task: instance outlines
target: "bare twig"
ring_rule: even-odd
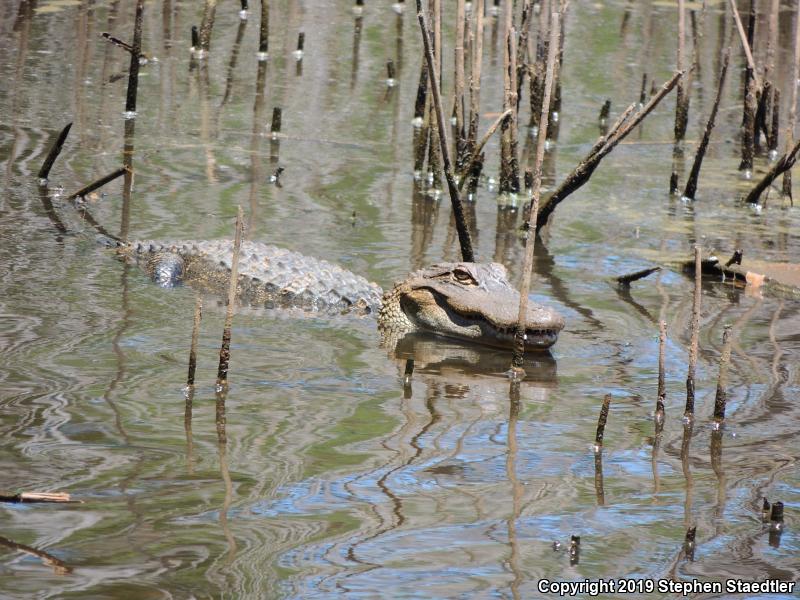
[[[469,232],[464,214],[463,207],[459,193],[453,174],[451,165],[443,112],[440,94],[439,82],[425,18],[421,4],[421,0],[416,0],[417,15],[422,35],[432,92],[442,156],[444,170],[447,181],[462,254],[462,259],[467,262],[474,262],[474,256]]]
[[[740,38],[747,60],[749,68],[752,70],[752,77],[754,78],[757,90],[761,90],[762,86],[754,60],[750,46],[748,42],[747,35],[745,31],[737,8],[735,0],[729,0],[729,1]]]
[[[665,355],[666,333],[666,322],[662,320],[659,323],[659,351],[658,374],[658,386],[656,410],[656,421],[663,423],[664,418],[666,393],[665,378]]]
[[[199,31],[199,36],[200,50],[206,53],[209,51],[210,45],[210,39],[215,19],[215,15],[217,0],[205,0],[204,10]]]
[[[56,139],[53,143],[43,164],[38,173],[38,179],[46,180],[53,165],[60,153],[73,123],[70,122],[63,128]]]
[[[259,32],[259,45],[258,52],[263,55],[268,54],[269,44],[269,0],[261,0],[261,16]]]
[[[22,492],[18,493],[0,492],[0,502],[17,503],[80,503],[80,500],[73,500],[69,493],[59,492],[54,493],[42,492]]]
[[[187,383],[188,386],[193,386],[195,382],[195,377],[197,358],[197,348],[200,326],[202,315],[202,305],[203,303],[202,296],[197,294],[194,312],[188,368]]]
[[[693,299],[691,329],[691,336],[687,377],[686,381],[687,395],[684,417],[692,420],[694,413],[695,389],[695,376],[697,359],[699,344],[699,318],[701,299],[702,263],[700,246],[695,246],[695,282]]]
[[[731,355],[731,338],[730,340],[731,329],[731,325],[726,325],[723,334],[723,347],[720,362],[714,409],[714,418],[717,424],[721,424],[724,421],[727,398],[727,373]]]
[[[542,174],[542,164],[544,156],[548,125],[547,114],[549,110],[560,31],[559,23],[560,15],[557,10],[553,10],[551,15],[550,28],[551,33],[545,81],[544,98],[541,115],[540,125],[537,138],[537,151],[534,166],[534,173],[532,187],[531,211],[528,223],[536,221],[539,208]],[[521,369],[523,362],[528,300],[533,264],[533,252],[535,244],[535,230],[532,239],[530,226],[525,228],[526,248],[520,292],[520,301],[512,364],[512,368]]]
[[[0,536],[0,545],[37,557],[44,563],[52,567],[55,573],[59,575],[67,575],[73,572],[73,568],[66,563],[49,553],[27,545],[19,543],[4,537]]]
[[[678,142],[684,138],[687,124],[689,95],[685,89],[685,81],[681,78],[677,84],[677,91],[676,108],[674,130],[675,141]],[[685,11],[684,0],[678,0],[678,29],[677,60],[677,71],[684,71],[685,37]]]
[[[710,138],[711,133],[715,125],[715,119],[718,111],[729,62],[730,48],[725,51],[715,100],[708,120],[706,126],[702,140],[698,147],[693,165],[688,178],[684,193],[684,197],[694,199],[697,187],[697,183],[702,163]]]
[[[597,426],[596,433],[595,445],[594,449],[596,453],[602,451],[604,436],[604,431],[607,421],[608,414],[612,396],[608,393],[603,400]]]
[[[75,192],[67,197],[67,200],[72,200],[78,197],[84,197],[93,191],[103,186],[129,171],[128,167],[121,167],[113,172]]]
[[[126,112],[132,114],[136,112],[136,104],[138,88],[138,76],[140,64],[142,37],[142,29],[144,0],[137,0],[134,27],[134,31],[129,70],[129,76],[126,100]]]
[[[644,269],[631,273],[617,277],[616,282],[621,286],[627,287],[633,282],[646,277],[661,270],[661,267],[652,267],[650,268]]]
[[[745,201],[749,203],[757,203],[760,196],[772,183],[776,179],[784,173],[789,171],[794,165],[800,152],[800,140],[797,140],[792,148],[778,159],[770,170],[754,187],[745,198]]]
[[[796,83],[800,77],[800,0],[796,3],[795,20],[794,57],[792,70],[791,81],[795,84],[791,86],[791,99],[789,105],[790,109],[786,133],[785,132],[786,144],[786,152],[788,153],[795,137],[795,130],[797,113],[796,108],[797,103],[798,87]],[[792,187],[791,170],[786,170],[783,177],[782,188],[783,195],[792,198]]]
[[[234,309],[238,285],[238,267],[244,222],[242,209],[240,205],[237,211],[231,268],[226,316],[220,353],[220,357],[217,380],[217,387],[221,388],[227,385],[227,379],[229,367],[231,332]]]
[[[675,86],[679,78],[683,76],[683,72],[676,72],[662,87],[655,95],[651,97],[647,104],[630,119],[628,117],[633,109],[633,105],[622,115],[610,130],[608,135],[601,137],[582,161],[542,205],[539,212],[536,223],[537,231],[546,225],[549,218],[559,203],[586,183],[603,158],[639,124],[660,102]]]

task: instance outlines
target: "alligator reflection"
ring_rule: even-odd
[[[504,377],[509,368],[512,353],[493,348],[467,344],[456,340],[424,333],[409,333],[399,340],[393,350],[394,358],[404,361],[410,359],[414,360],[416,370],[422,373],[444,376],[449,375],[495,375]],[[524,382],[536,383],[536,387],[553,388],[557,385],[557,363],[549,351],[526,353],[524,366],[525,374]]]
[[[343,553],[349,561],[364,567],[344,577],[351,577],[383,566],[363,556],[372,556],[371,542],[405,527],[413,529],[420,526],[418,514],[409,511],[404,503],[410,485],[424,485],[424,481],[432,479],[438,483],[428,489],[458,490],[473,506],[478,520],[486,519],[485,493],[475,492],[468,486],[452,486],[453,480],[472,479],[476,465],[465,459],[470,453],[468,447],[478,434],[473,430],[486,424],[487,414],[493,413],[497,431],[489,437],[494,441],[506,430],[506,478],[512,489],[512,503],[505,518],[509,548],[508,566],[513,575],[512,596],[516,596],[523,579],[517,537],[517,524],[522,510],[524,489],[516,474],[517,454],[517,425],[521,404],[521,392],[530,397],[531,390],[545,392],[557,386],[556,360],[548,352],[528,354],[524,366],[526,378],[506,388],[506,375],[510,362],[510,353],[487,347],[471,345],[428,334],[415,333],[404,336],[391,351],[391,356],[397,360],[403,384],[400,408],[406,422],[381,444],[395,453],[392,459],[358,478],[368,480],[375,476],[375,487],[388,501],[371,503],[371,510],[378,520],[370,530],[349,543]],[[428,417],[420,420],[418,411],[413,408],[414,396],[412,387],[420,388],[421,383],[424,387],[423,407]],[[509,400],[507,419],[499,415],[500,408],[490,401],[491,397]],[[465,419],[461,413],[476,408],[469,400],[478,401],[478,414],[472,419]],[[356,494],[357,479],[345,485],[350,493]],[[444,506],[430,513],[431,517],[447,512]],[[438,505],[437,493],[429,498]],[[342,581],[336,581],[340,589],[345,589]],[[409,365],[413,359],[413,374]],[[509,390],[507,396],[500,388]]]

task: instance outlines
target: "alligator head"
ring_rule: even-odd
[[[384,295],[378,321],[380,330],[392,337],[412,331],[425,331],[441,335],[499,347],[512,348],[517,324],[520,294],[509,284],[505,267],[501,264],[459,263],[442,263],[412,273]],[[526,322],[526,349],[545,349],[554,344],[565,322],[557,312],[529,301]]]

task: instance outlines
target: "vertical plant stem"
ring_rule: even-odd
[[[742,159],[739,166],[739,170],[748,171],[752,171],[755,152],[755,142],[757,99],[757,95],[755,79],[751,77],[748,81],[745,97],[742,130]]]
[[[140,63],[142,36],[142,29],[144,0],[137,0],[132,48],[130,61],[128,85],[126,97],[126,112],[131,113],[136,113],[136,106],[138,87],[138,76]]]
[[[687,99],[688,91],[682,78],[677,85],[676,112],[675,118],[674,135],[676,143],[684,139],[687,121],[688,104]],[[685,11],[684,0],[678,0],[678,33],[677,56],[677,71],[684,71],[685,53]]]
[[[560,29],[559,24],[559,14],[557,10],[553,10],[551,14],[550,29],[550,40],[545,81],[544,100],[542,104],[540,116],[540,125],[537,137],[537,144],[536,155],[534,164],[531,207],[528,225],[525,229],[525,242],[526,250],[520,290],[520,302],[512,363],[512,368],[521,369],[523,365],[525,333],[527,319],[528,297],[531,281],[537,221],[541,188],[542,172],[542,163],[544,155],[548,124],[547,113],[549,109]]]
[[[457,0],[456,22],[456,38],[454,51],[455,75],[454,95],[455,103],[455,138],[454,143],[456,155],[455,163],[460,170],[464,158],[464,101],[465,79],[465,55],[464,50],[465,28],[465,0]]]
[[[764,81],[769,80],[775,68],[775,55],[778,42],[778,20],[780,5],[780,0],[771,0],[770,5],[768,19],[768,30],[767,37],[766,58],[764,68]]]
[[[729,1],[740,38],[747,59],[748,67],[752,72],[752,76],[755,80],[756,88],[761,89],[761,83],[753,57],[750,44],[748,40],[748,35],[745,31],[737,8],[735,0],[729,0]]]
[[[474,155],[474,146],[477,139],[477,135],[480,112],[480,96],[483,47],[484,9],[484,0],[476,0],[474,9],[475,15],[475,40],[473,47],[472,66],[470,76],[470,119],[468,137],[468,153]]]
[[[604,397],[598,420],[595,443],[595,452],[599,452],[602,450],[604,437],[604,431],[607,421],[608,414],[612,396],[608,394]]]
[[[210,39],[215,19],[215,15],[217,0],[205,0],[204,10],[199,32],[200,49],[207,54],[210,48]]]
[[[231,266],[231,270],[228,294],[226,315],[221,348],[217,380],[217,384],[218,388],[226,386],[228,377],[230,354],[231,330],[236,297],[238,285],[238,267],[241,245],[243,234],[243,224],[244,222],[242,209],[240,205],[237,210],[237,214]]]
[[[698,244],[694,249],[695,253],[695,282],[693,300],[691,328],[691,333],[688,368],[686,384],[687,392],[687,396],[684,417],[687,419],[693,419],[694,413],[695,391],[695,379],[696,367],[699,344],[699,318],[701,299],[702,266],[701,261],[701,249]]]
[[[466,262],[474,262],[474,257],[470,235],[467,226],[462,203],[454,177],[450,160],[438,79],[436,71],[436,65],[422,7],[421,0],[416,0],[418,20],[422,35],[432,92],[433,102],[435,109],[437,130],[440,141],[441,154],[449,191],[461,249],[462,259]]]
[[[727,374],[731,356],[731,326],[726,324],[723,334],[723,346],[720,361],[714,411],[714,419],[718,425],[724,421],[727,398]]]
[[[261,16],[259,32],[259,42],[258,53],[267,54],[269,50],[269,0],[261,0]]]
[[[718,111],[727,71],[729,62],[730,51],[730,47],[725,51],[715,100],[701,142],[698,147],[695,158],[684,192],[684,197],[694,199],[697,187],[697,183],[702,163],[710,138],[711,133],[715,125],[715,119]]]
[[[664,405],[666,396],[665,379],[665,355],[666,333],[666,322],[662,319],[659,323],[659,351],[658,374],[658,395],[656,407],[656,418],[663,421],[664,413]]]
[[[797,0],[796,5],[794,19],[795,30],[794,31],[794,57],[791,75],[791,91],[789,107],[790,109],[787,128],[785,133],[786,145],[786,154],[790,151],[791,147],[794,142],[797,111],[798,89],[797,82],[800,77],[800,0]],[[782,186],[782,192],[785,197],[792,198],[792,187],[791,170],[784,171]]]
[[[192,333],[188,366],[187,386],[193,386],[195,382],[195,376],[197,360],[197,348],[200,326],[202,315],[202,296],[197,294],[194,312]]]

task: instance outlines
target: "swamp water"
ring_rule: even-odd
[[[550,355],[534,357],[516,396],[503,375],[511,356],[442,340],[414,340],[392,353],[380,347],[374,321],[312,318],[268,310],[240,309],[234,319],[230,388],[223,407],[213,385],[225,311],[219,299],[205,298],[195,392],[190,406],[183,395],[195,297],[190,288],[160,289],[139,270],[116,261],[58,190],[70,192],[122,165],[127,53],[101,40],[103,30],[127,40],[132,30],[134,2],[25,0],[0,6],[0,361],[0,490],[68,491],[83,504],[2,504],[0,596],[9,598],[404,597],[543,597],[538,582],[627,577],[683,581],[799,579],[796,509],[800,500],[800,302],[708,284],[703,288],[696,424],[687,440],[682,422],[693,282],[670,270],[634,284],[627,295],[608,283],[611,277],[687,255],[695,241],[725,257],[740,246],[752,258],[783,262],[800,260],[800,214],[773,194],[762,211],[738,203],[748,185],[737,172],[742,54],[737,47],[695,203],[668,196],[674,93],[604,162],[587,185],[560,205],[535,259],[534,298],[563,312],[568,324]],[[146,2],[143,49],[153,60],[141,70],[133,146],[134,188],[123,210],[121,178],[86,201],[93,216],[110,230],[141,238],[208,239],[231,236],[237,204],[246,209],[248,237],[328,259],[387,287],[415,267],[459,256],[449,203],[416,192],[412,175],[412,113],[421,56],[419,31],[412,9],[398,17],[388,3],[371,3],[356,20],[348,2],[273,2],[269,62],[257,63],[258,7],[239,22],[236,3],[218,7],[208,63],[190,65],[189,29],[200,21],[200,2]],[[605,98],[612,100],[612,118],[637,97],[643,71],[663,82],[674,64],[675,5],[665,2],[619,2],[572,3],[567,16],[560,132],[545,162],[546,190],[570,171],[598,136],[597,115]],[[504,262],[517,282],[523,254],[518,211],[502,208],[485,185],[470,208],[477,258]],[[684,178],[713,100],[727,8],[711,2],[693,91]],[[500,110],[502,25],[487,19],[481,132]],[[721,436],[712,434],[711,416],[723,325],[734,325],[727,419]],[[666,424],[659,440],[654,438],[659,318],[668,321]],[[72,131],[43,194],[35,178],[54,133],[72,120]],[[772,540],[760,516],[763,496],[786,503],[785,532]],[[592,451],[598,413],[604,394],[613,395],[601,463]],[[792,15],[781,17],[778,65],[785,82],[790,62]],[[283,108],[283,138],[269,140],[269,121],[274,105]],[[686,529],[697,526],[693,561],[682,550]],[[398,86],[386,92],[386,59],[396,61]],[[302,64],[291,56],[300,30],[307,34]],[[496,178],[498,150],[492,139],[486,173]],[[571,535],[582,536],[578,561],[567,552]],[[402,385],[406,357],[416,364],[410,385]],[[268,182],[278,165],[285,167],[281,188]]]

